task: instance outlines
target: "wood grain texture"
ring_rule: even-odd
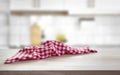
[[[0,71],[0,75],[120,75],[120,71],[2,71],[1,73]]]
[[[6,50],[0,50],[0,70],[3,71],[12,71],[10,70],[15,71],[35,71],[40,70],[38,71],[50,70],[54,71],[65,70],[63,71],[72,70],[101,70],[120,70],[120,48],[118,47],[92,47],[92,48],[97,50],[99,52],[97,53],[88,54],[82,55],[65,55],[58,57],[52,57],[41,60],[36,60],[24,61],[18,62],[11,64],[3,64],[5,59],[15,54],[19,49],[9,50],[10,49]]]

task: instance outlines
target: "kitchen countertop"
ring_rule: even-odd
[[[10,64],[4,64],[4,60],[9,57],[10,57],[16,53],[20,49],[1,49],[0,52],[0,69],[1,71],[6,70],[33,70],[31,71],[36,70],[120,70],[120,47],[90,47],[95,49],[99,52],[98,53],[94,53],[81,55],[65,55],[58,57],[51,57],[46,59],[40,60],[36,60],[22,61]]]

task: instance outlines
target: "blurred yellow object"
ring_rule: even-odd
[[[41,31],[40,26],[36,23],[34,23],[31,27],[31,45],[37,45],[41,44]]]
[[[61,33],[58,33],[56,36],[56,40],[62,42],[66,42],[66,38],[65,34]]]

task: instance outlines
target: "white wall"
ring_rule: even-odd
[[[81,21],[80,25],[78,19],[81,17],[75,16],[37,16],[36,21],[31,17],[31,21],[29,21],[30,18],[27,16],[13,16],[11,20],[11,26],[14,28],[10,30],[12,31],[11,37],[13,37],[11,41],[12,45],[17,45],[19,46],[23,44],[25,45],[29,44],[26,42],[30,42],[29,39],[30,38],[28,34],[29,33],[29,29],[28,29],[32,23],[37,21],[42,29],[44,30],[45,38],[45,40],[55,40],[56,34],[60,32],[64,33],[66,35],[68,42],[68,44],[78,44],[95,45],[120,45],[120,39],[119,41],[120,35],[120,16],[118,15],[114,16],[110,15],[105,15],[103,16],[93,16],[94,20],[90,21],[84,20],[85,21]],[[24,39],[21,41],[19,41],[20,39],[21,36]],[[23,29],[22,32],[24,33],[20,34],[22,28]]]
[[[8,23],[7,25],[8,21],[8,17],[7,19],[8,15],[9,14],[7,14],[9,9],[8,8],[9,3],[8,5],[9,1],[10,0],[0,0],[0,48],[3,47],[7,46],[7,29]]]
[[[119,45],[120,43],[120,39],[119,41],[120,35],[120,29],[119,31],[120,26],[119,23],[120,25],[120,16],[112,16],[108,15],[110,16],[98,16],[92,17],[95,19],[92,21],[82,21],[80,25],[77,24],[79,24],[78,21],[79,17],[77,16],[46,16],[40,17],[39,15],[39,19],[36,21],[39,21],[39,24],[44,31],[45,31],[46,39],[47,40],[51,39],[55,39],[57,33],[61,32],[65,34],[66,34],[67,40],[68,40],[68,44],[77,44],[75,45],[79,44],[98,45]]]
[[[7,44],[7,22],[6,24],[7,18],[5,14],[0,14],[0,46],[6,46]]]
[[[119,41],[120,35],[120,16],[116,15],[117,16],[112,16],[108,15],[110,16],[97,16],[93,17],[96,19],[93,21],[83,21],[81,24],[80,29],[78,35],[76,34],[77,35],[74,39],[74,41],[75,41],[79,44],[85,44],[92,45],[90,44],[95,45],[120,45],[120,39]]]
[[[30,45],[30,33],[29,35],[30,29],[29,30],[30,26],[30,22],[29,18],[30,20],[29,16],[23,16],[19,15],[21,16],[10,16],[10,22],[9,35],[11,36],[8,37],[10,42],[9,41],[9,46],[14,47],[26,46]]]
[[[117,44],[115,45],[120,44],[120,39],[119,41],[120,35],[120,16],[116,15],[117,16],[97,16],[96,19],[96,25],[101,26],[101,30],[100,28],[101,32],[100,31],[101,39],[102,41],[103,39],[103,44],[112,44],[110,45],[114,44],[112,45]]]
[[[45,29],[46,40],[49,39],[55,39],[56,34],[59,32],[63,32],[66,34],[68,41],[69,44],[88,44],[107,45],[120,45],[120,39],[119,41],[120,35],[120,20],[120,16],[118,15],[114,16],[110,15],[109,16],[103,15],[105,16],[95,16],[94,19],[96,20],[92,21],[82,21],[82,22],[79,26],[78,23],[79,16],[47,16],[43,17],[39,16],[38,20],[40,25],[43,29]],[[10,23],[10,38],[9,36],[10,41],[10,45],[12,46],[29,45],[30,41],[29,40],[29,28],[31,23],[30,22],[30,18],[27,16],[11,16]],[[120,0],[96,0],[95,10],[96,9],[111,10],[119,10],[120,4]],[[69,3],[66,3],[65,9],[66,8],[71,11],[76,10],[83,10],[88,8],[86,5],[87,0],[66,0],[65,2],[69,1]],[[6,45],[7,43],[7,37],[6,33],[7,33],[6,17],[4,13],[0,14],[0,42],[1,40],[0,45]],[[23,0],[24,3],[20,2],[17,2],[19,6],[17,7],[16,8],[23,8],[24,7],[28,9],[32,7],[32,0],[29,0],[29,2]],[[8,4],[9,3],[5,2],[9,0],[0,0],[0,12],[6,12],[8,8]],[[45,3],[45,0],[43,0],[42,3],[42,8],[49,9],[48,6],[54,7],[54,4],[53,6],[49,5],[47,6],[45,5],[50,3]],[[11,7],[11,8],[15,8],[14,3],[13,3]],[[60,9],[63,7],[60,5],[58,5],[58,8]],[[62,3],[63,0],[61,1],[59,0],[58,2]],[[56,9],[56,6],[55,8],[52,9]],[[64,8],[64,3],[63,6]],[[3,36],[4,35],[6,36]]]

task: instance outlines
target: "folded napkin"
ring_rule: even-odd
[[[13,56],[7,59],[6,59],[4,63],[7,64],[8,64],[20,61],[27,60],[28,60],[43,59],[48,57],[55,56],[60,56],[66,54],[84,54],[91,53],[95,53],[98,51],[94,50],[93,50],[87,47],[83,48],[79,48],[71,47],[67,45],[66,45],[63,43],[53,40],[49,40],[43,43],[39,46],[34,46],[26,47],[22,49]]]

